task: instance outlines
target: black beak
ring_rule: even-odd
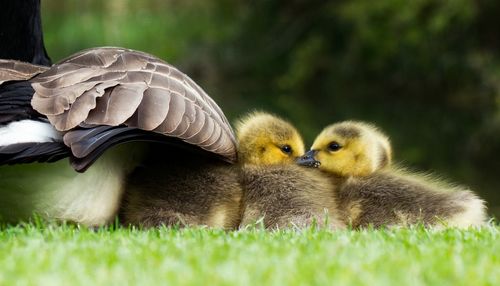
[[[310,167],[318,168],[321,164],[321,162],[320,162],[315,159],[315,155],[316,155],[318,151],[316,150],[309,150],[309,151],[305,153],[302,157],[299,157],[296,161],[297,164],[300,165]]]

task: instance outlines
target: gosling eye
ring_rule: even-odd
[[[328,150],[334,152],[335,152],[342,148],[342,146],[338,143],[334,141],[335,142],[331,142],[328,146]]]
[[[288,155],[290,155],[292,153],[292,149],[289,145],[285,145],[280,148],[282,151],[284,153]]]

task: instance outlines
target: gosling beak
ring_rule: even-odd
[[[320,162],[315,159],[315,155],[316,155],[318,151],[316,150],[309,150],[309,151],[305,153],[302,157],[299,157],[296,161],[297,164],[300,165],[310,167],[318,168],[321,164],[321,162]]]

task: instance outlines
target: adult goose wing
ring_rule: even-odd
[[[48,67],[35,65],[14,60],[10,60],[0,59],[0,125],[2,125],[13,121],[32,118],[40,115],[31,106],[30,101],[34,92],[30,83],[25,81],[40,73],[49,69]]]
[[[220,108],[193,80],[173,66],[149,54],[122,48],[105,47],[85,50],[67,58],[31,80],[35,93],[31,102],[34,109],[47,117],[51,124],[59,131],[65,132],[64,141],[71,149],[74,156],[81,159],[87,156],[94,150],[102,150],[103,144],[109,144],[111,138],[118,143],[139,139],[146,141],[149,133],[156,141],[159,135],[177,138],[211,153],[218,155],[228,162],[236,162],[236,142],[233,130]],[[89,135],[93,139],[82,145],[82,138],[89,139]],[[131,129],[137,130],[137,136],[131,134]],[[102,128],[102,126],[117,127],[118,131],[113,128]],[[108,138],[99,141],[95,138]],[[119,134],[125,134],[125,138]]]
[[[0,85],[7,81],[11,81],[26,80],[31,78],[36,75],[49,69],[48,67],[36,65],[19,61],[13,60],[0,59]]]
[[[12,164],[38,162],[52,162],[71,155],[69,150],[63,143],[56,140],[57,134],[43,134],[45,117],[34,110],[30,103],[34,91],[30,84],[27,80],[40,73],[49,69],[48,67],[12,60],[0,59],[0,165],[5,164]],[[19,134],[29,132],[30,128],[36,127],[41,134]],[[25,121],[21,122],[23,120],[30,120],[30,122]]]

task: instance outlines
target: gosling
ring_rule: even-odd
[[[374,126],[366,123],[348,121],[331,125],[325,128],[315,140],[310,151],[298,160],[299,164],[318,168],[322,171],[330,175],[333,185],[337,186],[335,197],[345,222],[355,228],[371,226],[375,227],[388,226],[401,226],[415,224],[422,224],[426,226],[442,226],[459,227],[480,226],[486,222],[486,212],[484,202],[471,191],[427,176],[412,173],[392,166],[392,150],[388,137]]]
[[[295,165],[294,161],[305,152],[304,143],[298,131],[288,122],[278,117],[264,113],[253,113],[242,119],[236,126],[236,132],[239,143],[239,156],[241,167],[240,172],[241,184],[244,190],[241,227],[260,221],[266,229],[279,229],[291,227],[300,228],[308,227],[312,225],[334,229],[344,227],[337,212],[334,195],[334,188],[326,177],[322,176],[313,170]]]

